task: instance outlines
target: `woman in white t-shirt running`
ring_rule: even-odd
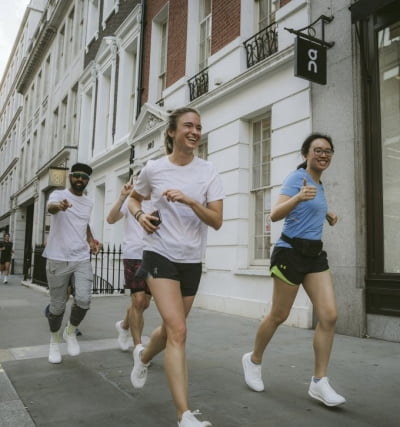
[[[220,178],[212,164],[195,156],[194,152],[200,142],[202,126],[199,113],[191,108],[181,108],[171,113],[166,134],[167,156],[147,163],[143,168],[129,200],[129,210],[145,230],[143,260],[138,275],[145,278],[154,298],[162,319],[162,325],[155,329],[147,346],[137,345],[134,350],[134,365],[131,375],[132,384],[136,388],[144,387],[147,376],[147,368],[152,358],[165,349],[165,368],[170,388],[177,412],[179,427],[210,426],[208,421],[199,421],[189,409],[187,392],[188,379],[185,346],[187,330],[186,320],[191,308],[199,285],[201,274],[201,265],[204,255],[207,225],[217,230],[222,226],[224,194]],[[157,214],[144,213],[141,208],[142,201],[150,197]]]

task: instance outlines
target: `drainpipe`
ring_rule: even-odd
[[[140,114],[141,106],[142,85],[143,73],[144,51],[144,34],[145,28],[146,0],[141,0],[141,19],[140,42],[140,46],[139,63],[138,76],[137,99],[137,107],[136,120]]]

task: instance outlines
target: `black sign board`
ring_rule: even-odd
[[[301,37],[297,35],[295,42],[295,70],[294,72],[295,76],[303,78],[319,84],[326,84],[326,70],[327,72],[326,64],[327,60],[326,51],[326,47]]]

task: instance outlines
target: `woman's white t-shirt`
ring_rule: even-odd
[[[123,204],[120,211],[124,216],[124,236],[122,245],[123,257],[125,259],[136,259],[141,260],[143,251],[143,237],[145,232],[143,228],[129,211],[128,206],[129,196]],[[143,201],[142,206],[143,211],[150,214],[151,207],[151,203],[148,201]]]
[[[56,190],[51,193],[47,204],[56,203],[66,199],[70,202],[72,206],[65,210],[52,214],[50,230],[43,256],[52,260],[65,261],[82,261],[90,258],[90,248],[87,239],[87,229],[90,219],[93,206],[92,200],[85,195],[79,196],[74,195],[69,189]]]
[[[195,156],[190,164],[183,166],[174,165],[166,156],[156,160],[149,160],[143,169],[135,186],[135,191],[144,197],[151,197],[153,208],[159,210],[162,222],[155,233],[144,235],[144,250],[154,251],[174,262],[185,263],[194,263],[201,262],[204,256],[207,226],[203,223],[190,207],[180,202],[168,202],[163,193],[170,189],[180,190],[183,194],[205,206],[209,202],[220,200],[224,198],[224,193],[220,177],[211,163]]]

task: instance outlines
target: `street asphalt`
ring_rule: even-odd
[[[400,344],[396,343],[337,335],[329,368],[330,381],[334,388],[347,399],[346,405],[330,409],[309,397],[307,391],[313,368],[312,331],[283,326],[278,330],[264,356],[263,374],[266,390],[260,393],[251,391],[244,383],[241,362],[242,353],[250,351],[258,324],[257,320],[223,314],[194,307],[189,317],[187,351],[189,370],[189,394],[191,410],[199,409],[203,414],[199,419],[211,421],[214,427],[393,427],[400,426]],[[163,355],[156,356],[149,370],[148,382],[143,389],[135,390],[130,383],[130,375],[133,364],[132,351],[122,352],[117,346],[115,322],[122,318],[130,302],[129,296],[122,295],[93,297],[91,309],[80,326],[82,334],[79,338],[82,353],[74,358],[67,354],[65,344],[62,344],[63,360],[61,364],[53,365],[47,362],[49,336],[47,320],[43,314],[50,298],[43,288],[23,282],[21,276],[11,276],[8,284],[0,283],[0,427],[69,427],[73,426],[94,427],[176,427],[176,416],[163,369]],[[145,314],[145,339],[161,320],[152,302]],[[67,321],[68,310],[63,321]]]

